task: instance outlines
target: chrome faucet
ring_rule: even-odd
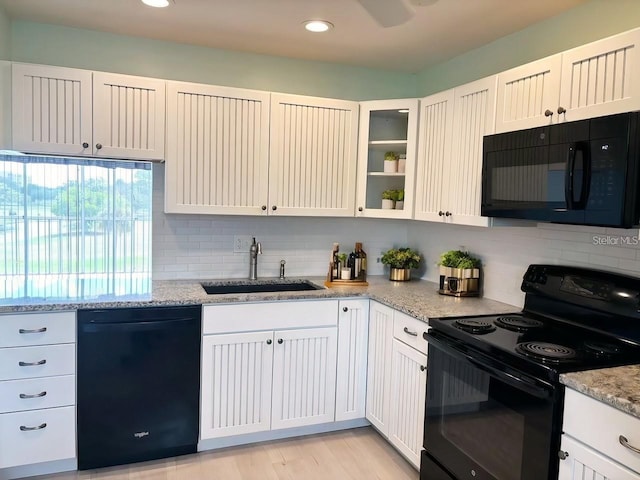
[[[263,253],[262,252],[261,243],[256,241],[255,237],[253,237],[253,242],[250,247],[250,271],[249,280],[257,280],[257,256]]]

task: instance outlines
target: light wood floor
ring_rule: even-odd
[[[419,475],[385,440],[370,427],[244,446],[125,466],[78,472],[73,472],[36,477],[40,480],[236,480],[417,480]]]

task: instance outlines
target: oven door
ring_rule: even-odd
[[[427,336],[429,344],[428,382],[425,421],[424,444],[426,452],[458,480],[538,480],[557,477],[557,456],[551,455],[558,450],[559,426],[554,427],[562,399],[558,394],[560,388],[533,378],[469,348],[432,330]],[[429,478],[426,472],[422,472],[424,478]]]

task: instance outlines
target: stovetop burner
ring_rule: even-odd
[[[522,332],[537,328],[543,327],[544,323],[540,321],[518,315],[510,315],[508,316],[501,316],[495,319],[494,323],[499,326],[506,329],[519,332]]]
[[[523,342],[516,345],[516,350],[524,355],[540,359],[544,362],[560,363],[574,360],[577,356],[576,351],[572,348],[557,344],[545,342]]]
[[[620,353],[621,349],[619,346],[609,343],[597,341],[585,341],[584,346],[587,351],[601,357],[609,357],[614,356]]]
[[[491,332],[497,329],[491,322],[483,320],[475,319],[459,319],[454,322],[454,326],[463,331],[473,334],[482,334]]]

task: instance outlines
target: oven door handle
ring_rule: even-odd
[[[428,332],[424,335],[430,345],[434,344],[440,349],[451,355],[462,359],[470,363],[475,367],[513,387],[542,399],[545,399],[553,396],[554,387],[550,384],[531,378],[523,374],[517,377],[506,370],[512,370],[505,365],[501,365],[505,370],[498,368],[498,362],[480,354],[484,361],[479,361],[471,356],[467,353],[449,344]],[[489,362],[496,364],[492,366]]]

